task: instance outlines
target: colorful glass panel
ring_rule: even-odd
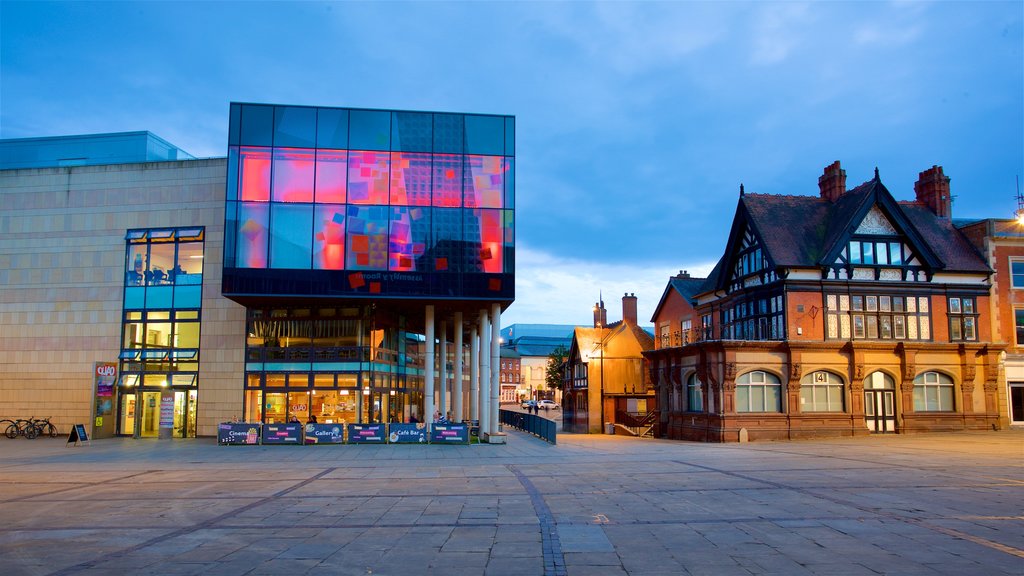
[[[314,269],[339,270],[344,269],[345,259],[345,205],[317,205],[315,209],[313,246],[314,250],[313,265]]]
[[[344,203],[346,199],[347,161],[348,153],[344,150],[318,150],[316,154],[315,199],[317,203]]]
[[[393,152],[391,160],[391,176],[390,201],[391,205],[408,206],[429,206],[431,201],[431,155],[422,153],[405,153]]]
[[[239,152],[239,196],[242,201],[258,201],[265,202],[270,200],[271,153],[270,148],[242,147]]]
[[[389,269],[393,271],[413,271],[420,270],[430,230],[429,209],[420,207],[393,207],[391,215],[389,250]]]
[[[309,269],[311,255],[313,206],[309,205],[282,204],[274,203],[271,210],[270,267],[288,269]]]
[[[313,202],[314,168],[314,151],[306,149],[286,148],[278,148],[274,150],[273,169],[273,192],[272,197],[275,202]]]
[[[435,154],[433,158],[433,180],[432,184],[433,198],[432,205],[436,207],[460,207],[462,203],[462,183],[463,159],[462,155]]]
[[[504,194],[504,172],[507,168],[500,156],[467,156],[464,187],[465,195],[465,208],[501,208]]]
[[[389,170],[390,157],[389,153],[383,152],[353,151],[349,153],[348,164],[348,203],[362,205],[387,204],[388,200]]]
[[[346,268],[356,270],[387,270],[388,229],[388,208],[384,206],[349,206],[347,210],[346,228],[347,244],[346,249],[347,263]]]
[[[239,207],[239,216],[237,242],[237,263],[240,268],[266,268],[268,260],[268,240],[269,208],[267,204],[242,202]]]

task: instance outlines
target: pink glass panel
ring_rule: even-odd
[[[347,151],[341,150],[318,150],[316,156],[316,203],[344,203],[346,199],[347,159]]]
[[[242,203],[239,207],[237,242],[237,263],[240,268],[266,268],[268,261],[268,239],[269,205],[262,203]]]
[[[313,264],[315,269],[339,270],[344,268],[345,256],[345,207],[341,205],[317,205],[315,210],[314,223],[314,247]]]
[[[503,249],[504,231],[502,210],[475,210],[474,214],[478,219],[480,230],[480,251],[481,267],[485,273],[503,273]]]
[[[279,148],[274,150],[273,171],[273,201],[278,202],[304,202],[311,203],[313,199],[314,167],[315,167],[313,150],[289,148]]]
[[[271,153],[269,148],[249,147],[241,147],[239,155],[239,184],[240,200],[245,201],[258,201],[265,202],[270,200]]]
[[[391,174],[390,203],[394,206],[429,206],[431,197],[431,155],[423,153],[407,153],[393,152],[391,160]]]
[[[472,155],[467,156],[464,187],[465,193],[465,208],[502,208],[504,188],[504,172],[509,168],[500,156],[482,156]]]

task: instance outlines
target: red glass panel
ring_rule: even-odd
[[[269,148],[251,147],[241,147],[239,155],[239,186],[241,201],[258,201],[265,202],[270,200],[271,153]]]
[[[388,204],[389,171],[390,153],[384,152],[350,151],[348,161],[348,202],[353,204],[374,205],[384,205]]]
[[[462,155],[440,154],[433,154],[433,181],[432,185],[433,197],[432,205],[438,207],[462,207],[462,182],[463,160]]]
[[[314,269],[340,270],[344,268],[345,254],[345,207],[340,205],[318,205],[316,208],[314,224]]]
[[[391,159],[391,174],[390,203],[394,206],[429,206],[431,197],[431,155],[422,153],[402,153],[394,152]]]

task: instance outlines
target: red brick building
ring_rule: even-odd
[[[726,441],[942,430],[986,429],[999,425],[999,360],[1004,344],[993,338],[989,292],[991,268],[950,220],[950,185],[940,166],[921,172],[912,201],[897,202],[878,176],[848,191],[845,174],[837,162],[824,169],[817,196],[741,194],[724,254],[704,284],[688,300],[702,323],[692,340],[671,341],[645,354],[664,410],[662,436],[684,439]],[[656,325],[675,322],[679,313],[664,299],[653,317]]]

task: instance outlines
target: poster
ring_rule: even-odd
[[[393,423],[389,425],[389,433],[388,437],[389,443],[427,443],[426,431],[426,427],[424,423],[412,423],[408,424],[402,423]]]
[[[117,377],[117,364],[113,362],[95,362],[94,367],[95,397],[96,399],[96,411],[95,416],[104,416],[112,414],[113,408],[113,400],[114,388]]]
[[[464,424],[449,424],[445,425],[439,424],[433,424],[432,427],[430,440],[432,444],[461,444],[469,443],[469,438],[468,427]]]
[[[162,394],[160,401],[160,411],[159,428],[172,428],[174,417],[174,399],[173,395],[167,394]]]
[[[302,444],[302,439],[303,425],[299,423],[283,423],[279,424],[267,424],[263,426],[263,444]]]
[[[305,425],[305,435],[304,433],[305,444],[339,444],[344,443],[344,424],[338,423],[333,424],[319,423],[310,423]]]
[[[357,443],[385,443],[386,439],[385,432],[385,424],[379,423],[377,424],[348,424],[348,443],[352,444]]]

